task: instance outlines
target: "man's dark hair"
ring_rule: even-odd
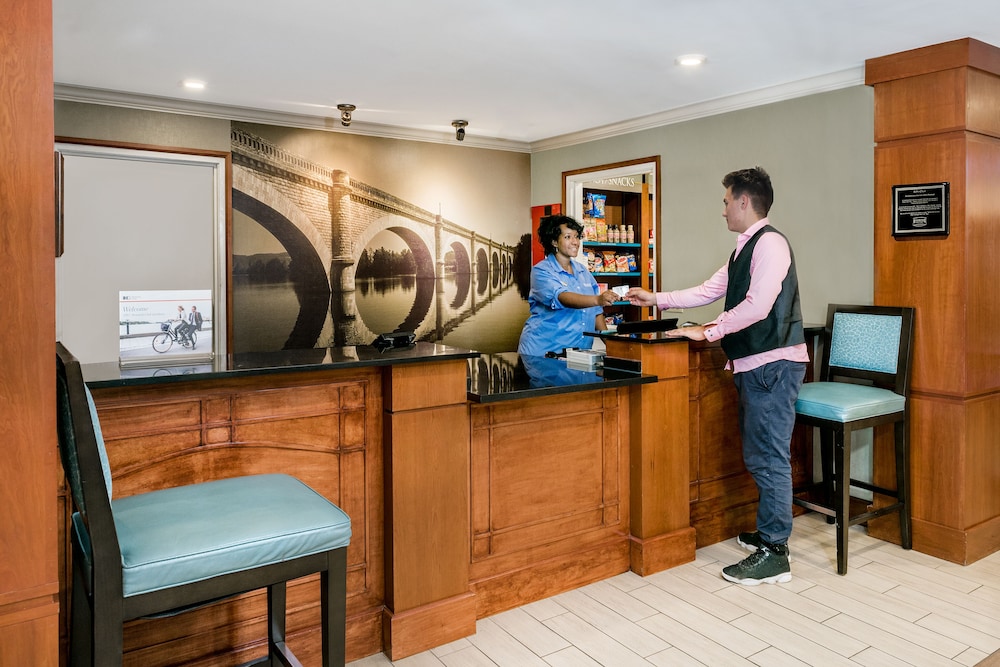
[[[549,215],[541,218],[538,233],[539,241],[543,248],[545,255],[554,254],[555,249],[552,245],[552,241],[556,241],[561,235],[561,225],[565,225],[570,229],[576,231],[578,235],[582,235],[583,230],[583,226],[571,217],[564,215]]]
[[[745,194],[749,196],[752,205],[755,211],[763,217],[767,216],[773,202],[773,190],[770,177],[762,167],[756,165],[755,167],[733,171],[726,175],[722,181],[723,187],[730,188],[734,197],[739,197]]]

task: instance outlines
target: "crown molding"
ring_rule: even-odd
[[[715,115],[864,84],[864,66],[740,94],[724,97],[616,123],[533,142],[530,147],[532,153],[566,147]]]
[[[445,132],[398,127],[355,120],[349,127],[342,127],[339,118],[271,111],[235,106],[222,105],[172,98],[98,89],[57,83],[54,87],[54,96],[56,100],[113,106],[141,110],[189,115],[234,121],[265,124],[387,138],[445,144],[466,147],[529,153],[531,149],[529,143],[481,137],[467,133],[463,142],[457,142],[453,130]]]
[[[625,121],[549,138],[529,143],[467,135],[461,144],[455,141],[453,132],[442,132],[355,121],[348,127],[343,127],[338,118],[280,112],[129,93],[55,83],[54,96],[56,100],[99,104],[143,110],[182,114],[245,122],[266,124],[360,135],[526,153],[556,149],[772,103],[864,84],[864,66],[758,90],[719,98]]]

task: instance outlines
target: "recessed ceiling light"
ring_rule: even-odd
[[[189,90],[201,90],[205,89],[206,85],[204,82],[196,80],[190,80],[183,80],[183,87]]]
[[[706,57],[700,54],[687,54],[678,57],[675,62],[679,65],[687,67],[693,67],[701,65],[705,63]]]

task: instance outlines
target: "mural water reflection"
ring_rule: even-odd
[[[419,339],[490,353],[516,350],[521,327],[528,315],[528,305],[513,281],[504,282],[492,277],[460,274],[438,279],[419,279],[413,276],[379,279],[357,280],[356,291],[334,293],[331,304],[324,296],[297,295],[291,282],[260,284],[235,275],[233,286],[234,352],[245,352],[314,347],[333,347],[368,344],[380,333],[399,330],[414,331]]]

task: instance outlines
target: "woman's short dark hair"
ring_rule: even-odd
[[[733,197],[739,197],[744,194],[748,195],[755,211],[762,216],[766,217],[773,202],[773,190],[770,177],[762,167],[756,166],[752,168],[743,169],[731,172],[725,176],[722,182],[724,187],[731,188]]]
[[[561,236],[561,231],[560,227],[565,224],[568,229],[576,231],[578,235],[582,235],[583,230],[583,226],[570,216],[562,215],[549,215],[541,218],[538,233],[539,241],[543,248],[545,255],[553,254],[556,251],[551,242],[556,240]]]

